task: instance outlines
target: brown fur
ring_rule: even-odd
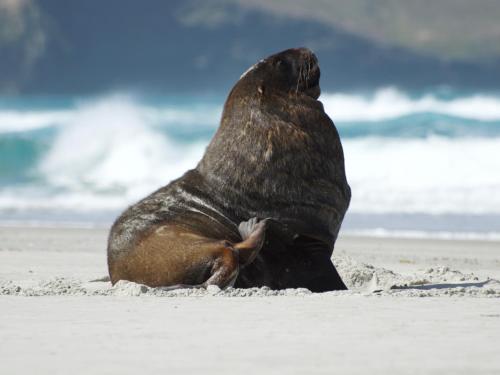
[[[224,275],[216,284],[223,287],[232,283],[233,272],[241,262],[234,260],[235,249],[245,248],[244,239],[237,225],[252,218],[274,218],[266,224],[265,237],[263,227],[256,231],[249,261],[237,271],[236,287],[268,286],[272,288],[305,287],[315,291],[346,289],[329,258],[350,200],[350,190],[345,177],[343,151],[337,131],[318,100],[320,74],[316,57],[308,49],[292,49],[272,56],[260,62],[242,76],[230,93],[225,105],[220,126],[197,167],[128,209],[115,223],[110,233],[108,249],[108,262],[112,280],[125,279],[153,285],[192,284],[205,284],[215,275]]]

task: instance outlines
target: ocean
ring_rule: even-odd
[[[47,97],[2,98],[0,102],[0,224],[108,226],[124,208],[195,166],[218,126],[225,96],[157,97],[128,93],[112,93],[90,98]],[[448,90],[408,94],[393,88],[383,88],[370,93],[360,94],[325,92],[319,97],[340,133],[345,153],[347,177],[353,193],[351,204],[343,226],[344,231],[358,234],[408,236],[427,236],[449,238],[500,238],[500,95],[475,93],[456,93]]]

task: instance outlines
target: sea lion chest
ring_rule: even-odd
[[[238,106],[226,105],[221,125],[198,167],[199,172],[209,181],[223,191],[221,204],[234,214],[238,220],[247,216],[274,217],[298,231],[312,234],[330,242],[337,231],[349,201],[350,193],[345,176],[343,155],[338,132],[324,111],[321,102],[307,98],[288,98],[274,97],[239,100]]]

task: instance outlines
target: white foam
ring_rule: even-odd
[[[133,187],[128,190],[105,193],[93,190],[89,187],[79,186],[73,190],[62,190],[54,194],[53,190],[42,187],[37,188],[35,187],[3,189],[0,195],[0,209],[8,213],[9,210],[14,210],[19,212],[42,211],[51,212],[65,210],[87,213],[111,210],[115,211],[123,208],[149,193],[161,185],[157,185],[150,187],[135,191]]]
[[[500,213],[500,173],[500,160],[497,156],[500,149],[500,138],[462,139],[432,138],[428,139],[403,139],[365,138],[343,140],[347,177],[352,190],[351,212],[366,213],[380,213],[481,214]],[[173,142],[142,124],[132,113],[124,111],[124,122],[113,123],[108,120],[106,127],[99,121],[87,126],[83,122],[67,127],[39,167],[52,190],[61,189],[57,194],[47,193],[38,187],[3,189],[0,199],[0,208],[37,209],[56,207],[82,210],[119,209],[135,201],[194,167],[203,154],[205,143],[197,143],[184,145]],[[91,112],[100,118],[95,107]]]
[[[211,126],[215,131],[221,107],[208,105],[189,108],[167,107],[147,107],[130,96],[115,95],[81,103],[69,114],[65,112],[47,115],[46,124],[58,117],[61,122],[57,137],[48,152],[39,163],[36,170],[44,184],[2,187],[0,198],[0,210],[62,209],[87,211],[98,210],[119,210],[194,167],[203,154],[207,139],[196,139],[186,143],[172,140],[158,124],[167,124],[170,128],[188,126]],[[370,138],[343,139],[347,174],[353,193],[350,210],[354,212],[377,213],[500,213],[500,157],[500,138],[446,138],[433,137],[425,139]],[[382,90],[375,94],[371,102],[363,102],[362,97],[349,96],[347,110],[337,100],[341,94],[326,95],[327,110],[333,119],[344,118],[376,118],[398,115],[415,107],[421,110],[442,103],[429,96],[415,101],[394,90]],[[443,105],[450,110],[463,103],[469,112],[478,111],[475,115],[493,118],[496,110],[490,107],[487,99],[481,103],[467,99],[459,99]],[[22,126],[35,126],[36,121],[32,119]],[[395,107],[391,110],[391,97]]]
[[[418,239],[454,240],[467,241],[492,241],[496,242],[500,240],[500,232],[486,232],[482,233],[476,232],[461,232],[439,231],[400,230],[388,230],[384,228],[374,228],[376,229],[354,230],[342,230],[343,235],[368,237],[389,238]]]
[[[141,109],[145,120],[152,124],[160,124],[163,126],[179,126],[216,127],[219,121],[221,113],[221,108],[217,105],[203,105],[199,104],[189,108],[180,108],[170,105],[159,108],[149,107],[142,107]],[[132,104],[131,100],[128,104]]]
[[[114,192],[132,198],[144,193],[154,187],[160,186],[172,179],[180,176],[188,169],[194,167],[202,154],[204,147],[195,142],[188,144],[173,143],[164,135],[153,128],[144,114],[128,97],[112,97],[98,102],[85,104],[78,109],[73,121],[69,123],[62,129],[50,151],[42,161],[39,167],[49,184],[55,187],[63,187],[79,194],[90,192]]]
[[[394,88],[382,88],[369,95],[364,95],[341,93],[323,93],[320,99],[324,104],[326,110],[335,122],[350,121],[380,121],[418,113],[428,112],[448,115],[471,119],[490,121],[500,120],[500,97],[492,95],[478,94],[446,100],[439,98],[432,94],[427,94],[414,98]],[[121,94],[116,94],[106,98],[101,98],[96,102],[107,102],[121,98],[129,104],[133,104],[135,108],[147,122],[154,125],[171,126],[190,125],[216,127],[220,117],[222,104],[209,104],[199,101],[189,106],[181,106],[167,103],[161,106],[151,106]],[[52,126],[60,126],[77,121],[83,107],[90,105],[96,101],[80,104],[76,109],[46,110],[22,110],[4,109],[0,110],[0,133],[27,131]]]
[[[498,155],[500,148],[500,138],[452,139],[434,137],[427,139],[397,139],[377,138],[351,139],[343,141],[348,180],[353,192],[350,211],[355,212],[382,213],[479,213],[500,213],[500,173],[500,159]]]
[[[74,116],[71,110],[58,110],[26,111],[2,110],[0,113],[0,134],[3,133],[22,132],[45,128],[64,124],[72,120],[73,116]]]
[[[125,110],[133,108],[134,112],[150,125],[163,127],[178,126],[215,127],[219,121],[221,112],[221,105],[194,103],[189,106],[182,106],[167,104],[157,107],[142,103],[132,96],[118,93],[105,97],[79,102],[75,108],[69,109],[37,110],[22,110],[6,109],[0,110],[0,134],[4,133],[21,132],[56,126],[61,127],[68,125],[70,126],[82,120],[82,116],[88,113],[89,108],[96,107],[103,109],[106,105],[110,105],[115,112],[108,114],[113,117],[120,115],[119,110],[122,106]]]
[[[479,120],[500,120],[500,98],[492,95],[475,95],[447,100],[440,99],[430,93],[417,98],[412,98],[395,88],[383,88],[370,95],[357,95],[341,93],[323,94],[320,99],[323,103],[326,111],[335,121],[377,121],[395,118],[412,114],[428,112]]]

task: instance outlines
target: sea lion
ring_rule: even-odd
[[[111,281],[130,280],[152,286],[234,285],[238,287],[267,286],[274,289],[304,287],[316,292],[346,289],[330,259],[340,226],[350,201],[351,193],[345,174],[343,151],[337,130],[318,100],[320,72],[316,56],[306,48],[286,50],[260,61],[243,74],[231,91],[225,103],[220,125],[196,168],[127,209],[112,226],[108,242],[108,263]]]

